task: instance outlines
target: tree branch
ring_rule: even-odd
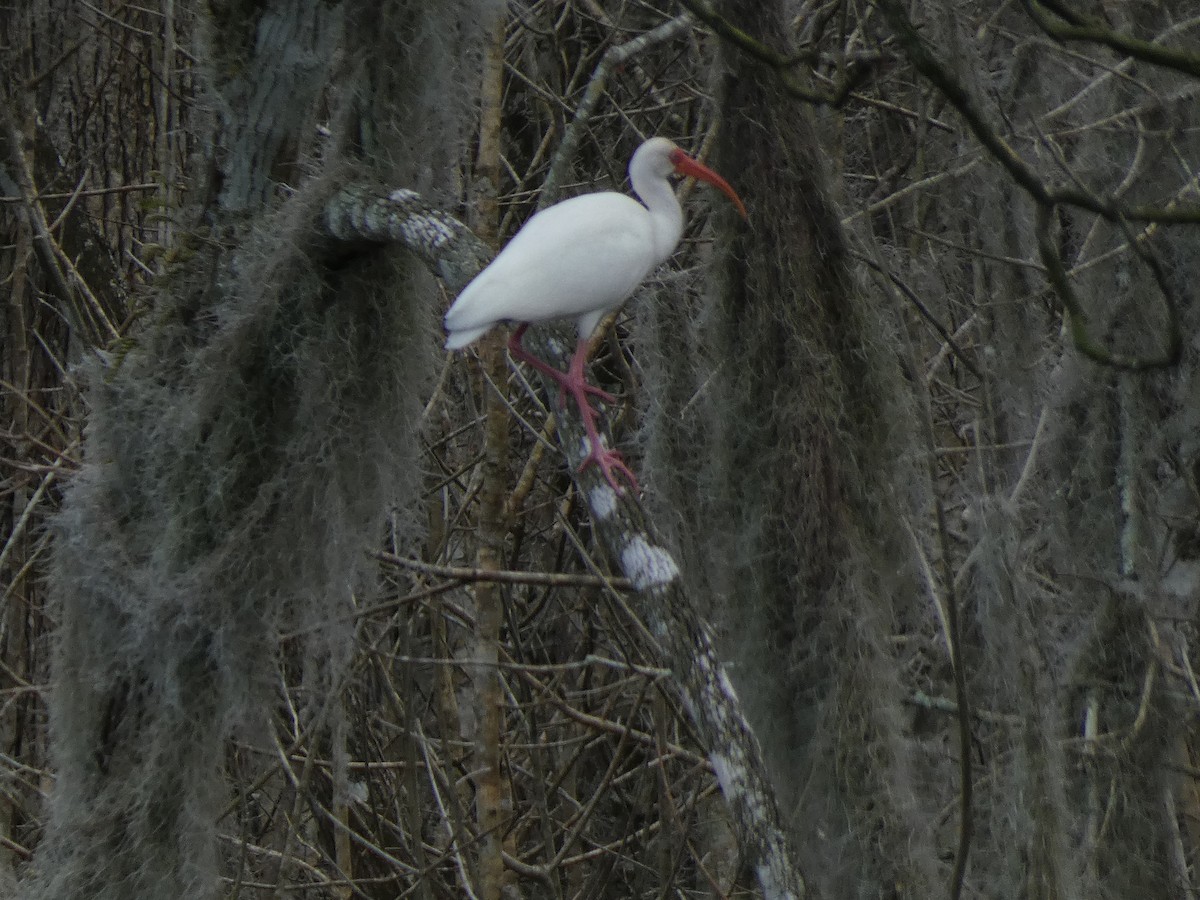
[[[1079,186],[1050,186],[992,126],[967,89],[946,64],[922,39],[900,0],[874,0],[891,26],[910,63],[953,105],[982,146],[1034,200],[1043,203],[1071,205],[1096,214],[1113,224],[1120,221],[1155,222],[1162,224],[1200,224],[1200,204],[1175,204],[1165,207],[1153,205],[1123,206],[1111,199],[1099,197]]]
[[[852,60],[842,71],[842,78],[826,93],[805,86],[792,70],[801,63],[814,63],[817,59],[816,51],[807,51],[789,56],[781,53],[737,26],[719,13],[705,0],[680,0],[681,4],[722,39],[742,52],[770,67],[785,90],[790,94],[814,104],[840,106],[868,75],[871,67],[860,60]]]
[[[559,424],[560,443],[579,490],[588,503],[596,533],[608,556],[632,584],[629,602],[655,644],[645,649],[671,669],[685,709],[707,751],[730,810],[743,854],[754,870],[767,900],[802,900],[807,889],[788,840],[783,818],[768,778],[760,748],[717,653],[710,629],[699,615],[683,587],[679,566],[662,544],[638,501],[627,492],[617,494],[595,467],[578,472],[588,448],[582,421],[572,404],[559,404],[557,385],[546,383],[546,392]],[[363,186],[339,191],[326,210],[323,223],[326,236],[355,245],[399,243],[420,257],[451,291],[459,291],[491,257],[485,245],[457,220],[428,206],[415,192],[404,190],[375,194]],[[557,341],[540,332],[525,337],[530,350],[564,369],[567,355]]]
[[[547,173],[539,198],[538,210],[558,201],[562,182],[570,168],[571,161],[576,158],[579,143],[594,111],[605,91],[609,75],[629,59],[660,43],[670,40],[691,26],[691,19],[686,14],[674,18],[633,39],[609,48],[597,66],[570,123],[567,127]]]
[[[1038,203],[1036,225],[1038,249],[1047,280],[1063,304],[1065,321],[1073,343],[1077,350],[1099,364],[1130,371],[1141,371],[1172,366],[1177,362],[1182,348],[1182,336],[1178,319],[1177,303],[1172,289],[1156,257],[1145,248],[1126,230],[1130,248],[1149,267],[1162,295],[1168,318],[1167,344],[1162,353],[1151,357],[1135,357],[1109,350],[1095,341],[1088,332],[1086,313],[1073,287],[1052,232],[1055,208],[1052,203]]]
[[[102,304],[54,235],[54,227],[48,222],[40,193],[34,181],[33,172],[23,150],[24,140],[7,105],[0,104],[0,160],[8,164],[0,166],[0,189],[22,200],[22,205],[17,207],[17,215],[25,220],[33,235],[33,247],[68,320],[79,335],[84,335],[89,346],[104,347],[121,337],[120,329],[109,319]],[[83,184],[81,179],[74,192],[68,196],[70,206],[81,195]]]
[[[911,64],[955,107],[979,142],[1036,204],[1038,248],[1048,282],[1063,304],[1065,320],[1075,348],[1089,358],[1103,365],[1136,371],[1173,365],[1178,359],[1182,344],[1174,293],[1155,256],[1129,233],[1128,221],[1143,221],[1161,224],[1200,224],[1200,204],[1171,204],[1165,207],[1140,206],[1124,207],[1112,199],[1099,198],[1079,185],[1051,187],[990,124],[965,86],[921,38],[900,0],[876,0]],[[1133,357],[1111,351],[1096,343],[1087,332],[1085,311],[1076,294],[1051,231],[1055,210],[1060,205],[1080,208],[1124,229],[1134,251],[1150,269],[1164,299],[1168,317],[1167,345],[1163,353],[1150,358]]]
[[[416,192],[404,189],[388,190],[377,186],[355,185],[343,189],[335,194],[326,206],[319,227],[324,234],[338,243],[335,250],[345,253],[375,245],[396,244],[403,246],[424,262],[452,293],[458,293],[489,262],[493,254],[467,227],[453,217],[428,205]]]
[[[1035,23],[1049,36],[1060,41],[1083,41],[1102,45],[1134,59],[1164,68],[1168,68],[1196,77],[1200,77],[1200,53],[1174,49],[1141,39],[1113,29],[1101,20],[1078,13],[1057,0],[1022,0],[1022,4]]]

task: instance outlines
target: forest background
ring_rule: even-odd
[[[0,6],[0,587],[0,894],[31,898],[782,897],[1190,898],[1200,893],[1197,614],[1200,561],[1200,419],[1196,240],[1200,214],[1200,9],[1185,0],[872,0],[451,0],[443,1],[25,0]],[[463,355],[442,352],[439,317],[454,294],[538,206],[583,190],[622,189],[631,151],[647,136],[666,135],[728,177],[750,209],[747,224],[707,191],[680,187],[689,222],[683,245],[597,338],[592,375],[621,398],[604,422],[642,480],[643,497],[606,498],[593,472],[576,477],[578,418],[504,356],[501,334]],[[545,329],[534,343],[558,358],[570,339]]]

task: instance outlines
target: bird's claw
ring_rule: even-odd
[[[624,487],[617,482],[616,474],[621,475],[629,484],[636,495],[641,491],[636,477],[630,468],[626,465],[620,452],[593,443],[590,451],[578,468],[578,472],[582,473],[592,465],[599,467],[607,482],[619,495],[624,493]]]

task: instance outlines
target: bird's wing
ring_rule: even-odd
[[[488,267],[465,288],[445,316],[446,328],[454,333],[487,327],[500,321],[539,322],[613,308],[627,298],[654,266],[653,243],[647,210],[630,197],[615,192],[584,195],[550,207],[531,218]]]

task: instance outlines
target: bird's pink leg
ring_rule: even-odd
[[[588,340],[580,338],[567,373],[561,372],[525,350],[520,341],[528,325],[522,324],[510,336],[508,347],[514,358],[526,363],[558,383],[560,388],[560,403],[565,402],[565,394],[570,393],[579,408],[589,443],[589,451],[579,468],[580,473],[592,465],[599,466],[605,478],[615,491],[622,494],[623,490],[616,477],[618,473],[627,480],[636,493],[639,489],[637,479],[624,462],[620,453],[604,446],[595,423],[596,414],[588,399],[589,394],[600,398],[608,403],[615,403],[615,398],[609,393],[587,383],[584,371],[588,348]]]
[[[583,370],[586,360],[588,344],[587,339],[580,339],[570,365],[566,380],[560,383],[563,389],[571,393],[575,400],[583,420],[590,450],[577,471],[582,472],[592,465],[597,465],[610,485],[619,494],[624,491],[616,478],[617,473],[622,475],[637,493],[639,489],[637,478],[624,462],[621,454],[604,446],[595,423],[596,414],[588,400],[587,393],[603,393],[587,384]]]
[[[523,347],[522,338],[529,324],[521,324],[512,333],[508,342],[508,348],[514,358],[529,365],[556,382],[560,388],[560,402],[563,402],[565,393],[570,390],[574,394],[573,383],[581,384],[584,392],[598,397],[608,404],[615,404],[616,400],[612,394],[586,383],[582,373],[582,368],[586,355],[586,341],[581,340],[575,355],[572,360],[572,370],[574,370],[575,358],[579,356],[579,346],[583,347],[584,358],[580,359],[578,374],[564,373],[535,356]]]

